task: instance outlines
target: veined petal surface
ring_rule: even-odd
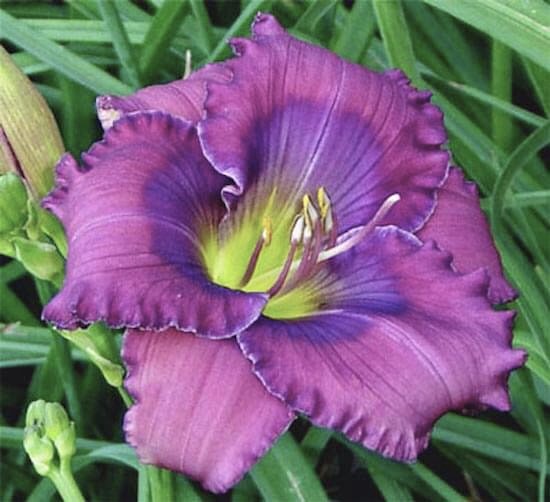
[[[215,232],[225,210],[219,194],[227,180],[212,169],[203,157],[193,125],[169,115],[156,112],[131,114],[121,119],[107,132],[103,141],[94,145],[83,157],[83,166],[79,167],[71,156],[64,156],[57,168],[57,188],[44,200],[44,205],[60,218],[67,234],[69,249],[65,282],[61,292],[45,307],[44,318],[60,327],[71,329],[80,325],[102,320],[111,326],[162,329],[170,326],[207,336],[220,337],[232,336],[257,318],[266,300],[264,295],[243,293],[218,286],[208,280],[201,264],[202,235]]]
[[[491,278],[488,294],[491,302],[495,304],[509,301],[515,298],[516,293],[506,280],[504,276],[499,256],[493,241],[487,221],[480,207],[478,193],[475,184],[466,181],[460,169],[453,167],[449,172],[448,178],[438,192],[438,204],[435,212],[422,229],[416,234],[423,240],[433,239],[443,248],[452,253],[453,257],[453,263],[459,272],[466,273],[473,271],[481,267],[487,267]]]
[[[105,130],[109,129],[115,121],[129,113],[139,111],[160,111],[168,113],[192,122],[198,121],[203,116],[203,106],[206,95],[206,82],[224,82],[230,80],[230,72],[219,64],[210,64],[193,73],[187,78],[174,81],[167,84],[155,85],[144,88],[129,96],[115,96],[107,95],[98,97],[96,101],[97,114]]]
[[[142,462],[155,464],[183,473],[201,482],[205,488],[214,492],[225,492],[240,479],[287,428],[295,416],[283,402],[269,393],[254,374],[250,363],[241,353],[235,340],[209,340],[173,330],[161,332],[147,332],[131,330],[124,337],[123,358],[129,370],[125,385],[136,402],[126,414],[124,427],[127,441],[135,447]]]
[[[340,430],[351,439],[390,457],[401,460],[413,460],[426,445],[434,421],[446,411],[491,406],[504,410],[510,408],[506,385],[508,373],[524,361],[524,352],[510,349],[513,312],[494,312],[486,297],[488,279],[483,270],[461,276],[450,268],[451,256],[438,250],[432,242],[422,246],[412,235],[391,227],[378,230],[354,249],[333,259],[315,279],[314,288],[324,299],[316,313],[300,319],[270,319],[264,316],[237,337],[245,354],[253,361],[255,370],[270,391],[284,399],[292,408],[308,415],[315,424]]]
[[[286,212],[294,215],[304,193],[314,193],[320,185],[326,188],[343,231],[367,222],[388,196],[398,191],[402,200],[388,215],[388,222],[410,230],[419,228],[434,208],[434,194],[446,175],[449,154],[440,147],[446,140],[441,111],[429,102],[430,94],[412,88],[403,73],[397,70],[379,74],[345,61],[327,50],[298,40],[288,35],[271,15],[258,14],[253,27],[253,39],[236,39],[231,42],[237,57],[224,63],[234,76],[230,83],[209,83],[205,119],[199,123],[199,135],[206,155],[216,169],[235,180],[236,186],[225,188],[225,199],[237,207],[233,221],[235,225],[248,213],[261,213],[270,200],[276,218],[283,219]]]

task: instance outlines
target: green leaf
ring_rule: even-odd
[[[117,3],[107,0],[97,0],[98,6],[106,26],[110,33],[113,45],[120,61],[126,72],[129,78],[131,85],[136,89],[141,86],[137,62],[127,34],[118,11]]]
[[[341,29],[338,37],[332,49],[337,53],[344,58],[354,62],[358,62],[368,46],[374,34],[376,26],[376,19],[371,1],[358,1],[354,3],[351,11],[348,15],[344,25]]]
[[[455,490],[447,483],[437,476],[425,466],[419,462],[410,465],[410,469],[420,478],[433,488],[436,492],[440,494],[443,499],[450,502],[461,502],[467,500],[462,495]]]
[[[538,443],[527,436],[493,424],[479,420],[448,414],[437,422],[432,435],[434,440],[452,444],[471,451],[520,467],[536,470],[541,470]]]
[[[313,470],[290,433],[285,433],[273,447],[249,473],[265,500],[282,502],[290,500],[314,501],[318,502],[329,501],[320,483]]]
[[[396,480],[387,475],[381,470],[371,465],[367,465],[367,467],[369,474],[386,501],[391,502],[391,501],[410,502],[414,500],[408,488]]]
[[[64,47],[50,40],[35,30],[30,29],[24,22],[11,16],[4,11],[0,10],[0,16],[1,36],[24,49],[62,74],[99,94],[129,94],[133,89]]]
[[[467,1],[445,0],[423,0],[427,3],[450,14],[488,34],[504,44],[525,55],[546,69],[550,70],[550,59],[548,55],[548,49],[550,45],[550,6],[541,0],[485,0]]]
[[[548,121],[535,131],[525,140],[516,149],[510,156],[506,164],[500,174],[494,187],[490,214],[493,228],[499,227],[505,200],[506,194],[511,185],[515,175],[522,169],[528,160],[542,148],[550,143],[550,121]]]
[[[374,9],[388,58],[392,66],[402,69],[417,86],[421,81],[417,67],[409,32],[401,4],[399,0],[373,0]]]
[[[162,57],[167,51],[171,43],[178,31],[184,18],[188,12],[189,7],[187,1],[182,0],[178,1],[168,1],[164,2],[155,15],[151,22],[143,43],[142,50],[140,56],[140,72],[145,83],[151,83],[153,79],[159,72],[161,68]]]

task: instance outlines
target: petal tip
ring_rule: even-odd
[[[256,15],[251,27],[253,37],[262,36],[268,36],[285,35],[286,33],[283,27],[279,23],[275,17],[271,15],[266,13],[258,12]]]

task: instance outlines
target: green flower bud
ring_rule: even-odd
[[[30,403],[27,409],[26,416],[26,427],[31,428],[43,434],[43,429],[44,425],[46,402],[41,399]]]
[[[60,285],[62,281],[64,266],[64,261],[54,245],[45,242],[33,241],[21,237],[17,237],[10,240],[15,250],[15,256],[25,267],[29,272],[38,278],[51,281],[55,284]]]
[[[15,173],[8,173],[0,176],[0,238],[18,231],[24,226],[27,220],[27,204],[28,198],[26,189],[21,179]]]
[[[25,430],[23,442],[24,448],[28,455],[37,473],[43,476],[47,475],[53,466],[52,463],[55,452],[53,444],[46,438],[41,437],[37,429],[33,427],[27,427]]]
[[[54,176],[53,167],[65,150],[53,115],[43,98],[30,81],[13,62],[6,51],[0,45],[0,173],[13,172],[19,173],[26,181],[34,198],[39,199],[46,195],[52,188]]]
[[[66,428],[55,438],[54,443],[57,450],[59,456],[61,460],[72,457],[76,451],[76,436],[74,422],[70,422]]]
[[[45,432],[49,439],[55,441],[59,435],[69,428],[70,424],[68,416],[64,408],[58,403],[46,403],[45,408],[45,415],[44,426]]]

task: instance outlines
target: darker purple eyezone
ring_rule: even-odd
[[[370,220],[382,202],[397,191],[402,199],[385,221],[408,230],[419,228],[434,209],[436,191],[446,177],[449,154],[441,148],[446,140],[441,111],[429,101],[430,94],[412,88],[403,73],[396,71],[381,75],[344,61],[328,51],[294,39],[281,30],[269,27],[272,23],[259,16],[254,40],[236,39],[231,43],[239,56],[224,64],[234,74],[230,85],[209,82],[205,106],[207,118],[199,123],[199,136],[206,156],[217,170],[233,179],[237,188],[231,187],[227,200],[235,205],[241,197],[244,205],[270,188],[277,187],[281,207],[294,207],[304,194],[314,192],[320,185],[327,189],[338,212],[342,231],[361,225]]]
[[[99,97],[98,114],[106,130],[104,139],[84,154],[82,167],[68,154],[58,163],[56,188],[43,202],[64,224],[69,246],[65,284],[43,312],[44,318],[59,327],[71,329],[100,320],[127,330],[122,353],[129,372],[125,384],[136,402],[125,418],[125,436],[143,461],[184,473],[215,493],[229,490],[288,427],[297,412],[306,414],[315,425],[333,428],[383,455],[410,462],[426,447],[434,422],[448,410],[510,409],[507,387],[508,374],[525,363],[525,352],[511,349],[513,311],[494,311],[491,305],[511,300],[516,293],[507,282],[474,186],[466,181],[459,168],[450,168],[442,112],[430,102],[431,92],[414,89],[400,69],[379,74],[343,60],[328,51],[293,38],[270,15],[258,14],[252,26],[252,38],[231,40],[236,57],[200,70],[185,80],[144,89],[129,97]],[[222,287],[216,264],[232,268],[235,287]],[[238,242],[234,263],[219,254],[230,242]],[[268,275],[271,285],[254,292],[255,273]]]
[[[129,115],[117,121],[102,140],[83,156],[84,166],[80,169],[74,160],[66,156],[58,166],[59,187],[44,202],[63,222],[70,243],[64,288],[44,310],[44,318],[59,327],[71,329],[100,320],[113,327],[136,327],[159,330],[172,327],[206,336],[226,338],[238,332],[256,319],[266,302],[265,295],[233,291],[210,282],[201,263],[202,234],[214,232],[226,211],[218,194],[228,181],[212,169],[202,156],[193,126],[170,115],[144,112]]]

